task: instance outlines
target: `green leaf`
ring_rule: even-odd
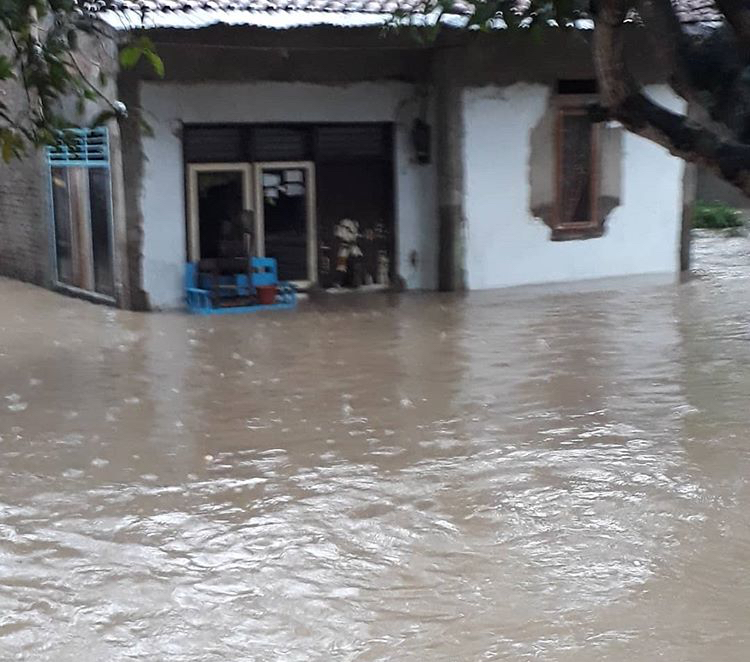
[[[154,137],[154,133],[153,128],[146,120],[141,117],[138,123],[140,127],[142,134],[146,137]]]
[[[144,50],[156,51],[154,43],[151,38],[144,34],[140,34],[142,35],[137,39],[136,43]]]
[[[3,142],[2,147],[2,159],[6,164],[10,162],[14,154],[12,142],[11,142],[9,137],[6,137]]]
[[[110,110],[106,110],[97,114],[94,119],[91,125],[93,127],[100,126],[117,117],[117,115],[114,111]]]
[[[22,155],[24,145],[22,137],[17,133],[10,129],[0,130],[0,155],[5,163],[9,163],[13,158]]]
[[[153,70],[160,78],[164,78],[165,74],[165,69],[163,61],[155,51],[151,50],[145,50],[144,53],[145,56],[148,60]]]
[[[15,77],[10,59],[5,56],[0,55],[0,80],[6,80],[11,79]]]
[[[135,45],[131,45],[124,48],[120,51],[120,64],[125,70],[135,68],[143,53],[143,49]]]
[[[131,69],[135,67],[143,56],[146,58],[154,72],[160,77],[164,77],[165,73],[164,63],[157,53],[152,40],[145,36],[141,36],[123,48],[120,52],[120,63],[123,69]]]

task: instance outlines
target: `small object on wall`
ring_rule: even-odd
[[[429,164],[431,161],[431,128],[429,124],[420,119],[415,119],[412,128],[412,141],[415,152],[417,162],[421,164]]]

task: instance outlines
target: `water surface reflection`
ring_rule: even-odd
[[[0,395],[0,658],[41,661],[162,660],[177,661],[448,660],[747,660],[750,613],[750,455],[747,439],[750,394],[749,255],[747,240],[698,240],[700,278],[682,286],[640,280],[470,295],[340,298],[293,314],[201,319],[175,314],[137,315],[96,307],[8,281],[0,284]]]

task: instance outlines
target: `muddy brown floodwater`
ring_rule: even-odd
[[[750,660],[750,240],[700,238],[695,245],[700,277],[682,286],[646,279],[455,296],[427,295],[340,297],[292,313],[201,318],[178,314],[135,314],[99,307],[7,280],[0,286],[0,659],[66,662],[484,661],[488,660],[729,662]]]

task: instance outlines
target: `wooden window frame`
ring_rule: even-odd
[[[594,100],[588,95],[570,95],[559,99],[556,120],[555,155],[555,199],[552,234],[551,239],[555,241],[577,240],[601,237],[604,231],[603,223],[599,213],[599,199],[601,174],[600,137],[600,124],[591,122],[591,146],[590,161],[592,165],[590,179],[590,197],[589,220],[584,223],[567,223],[562,220],[563,178],[564,159],[563,146],[563,127],[565,118],[569,116],[584,116],[588,114],[587,105]]]

